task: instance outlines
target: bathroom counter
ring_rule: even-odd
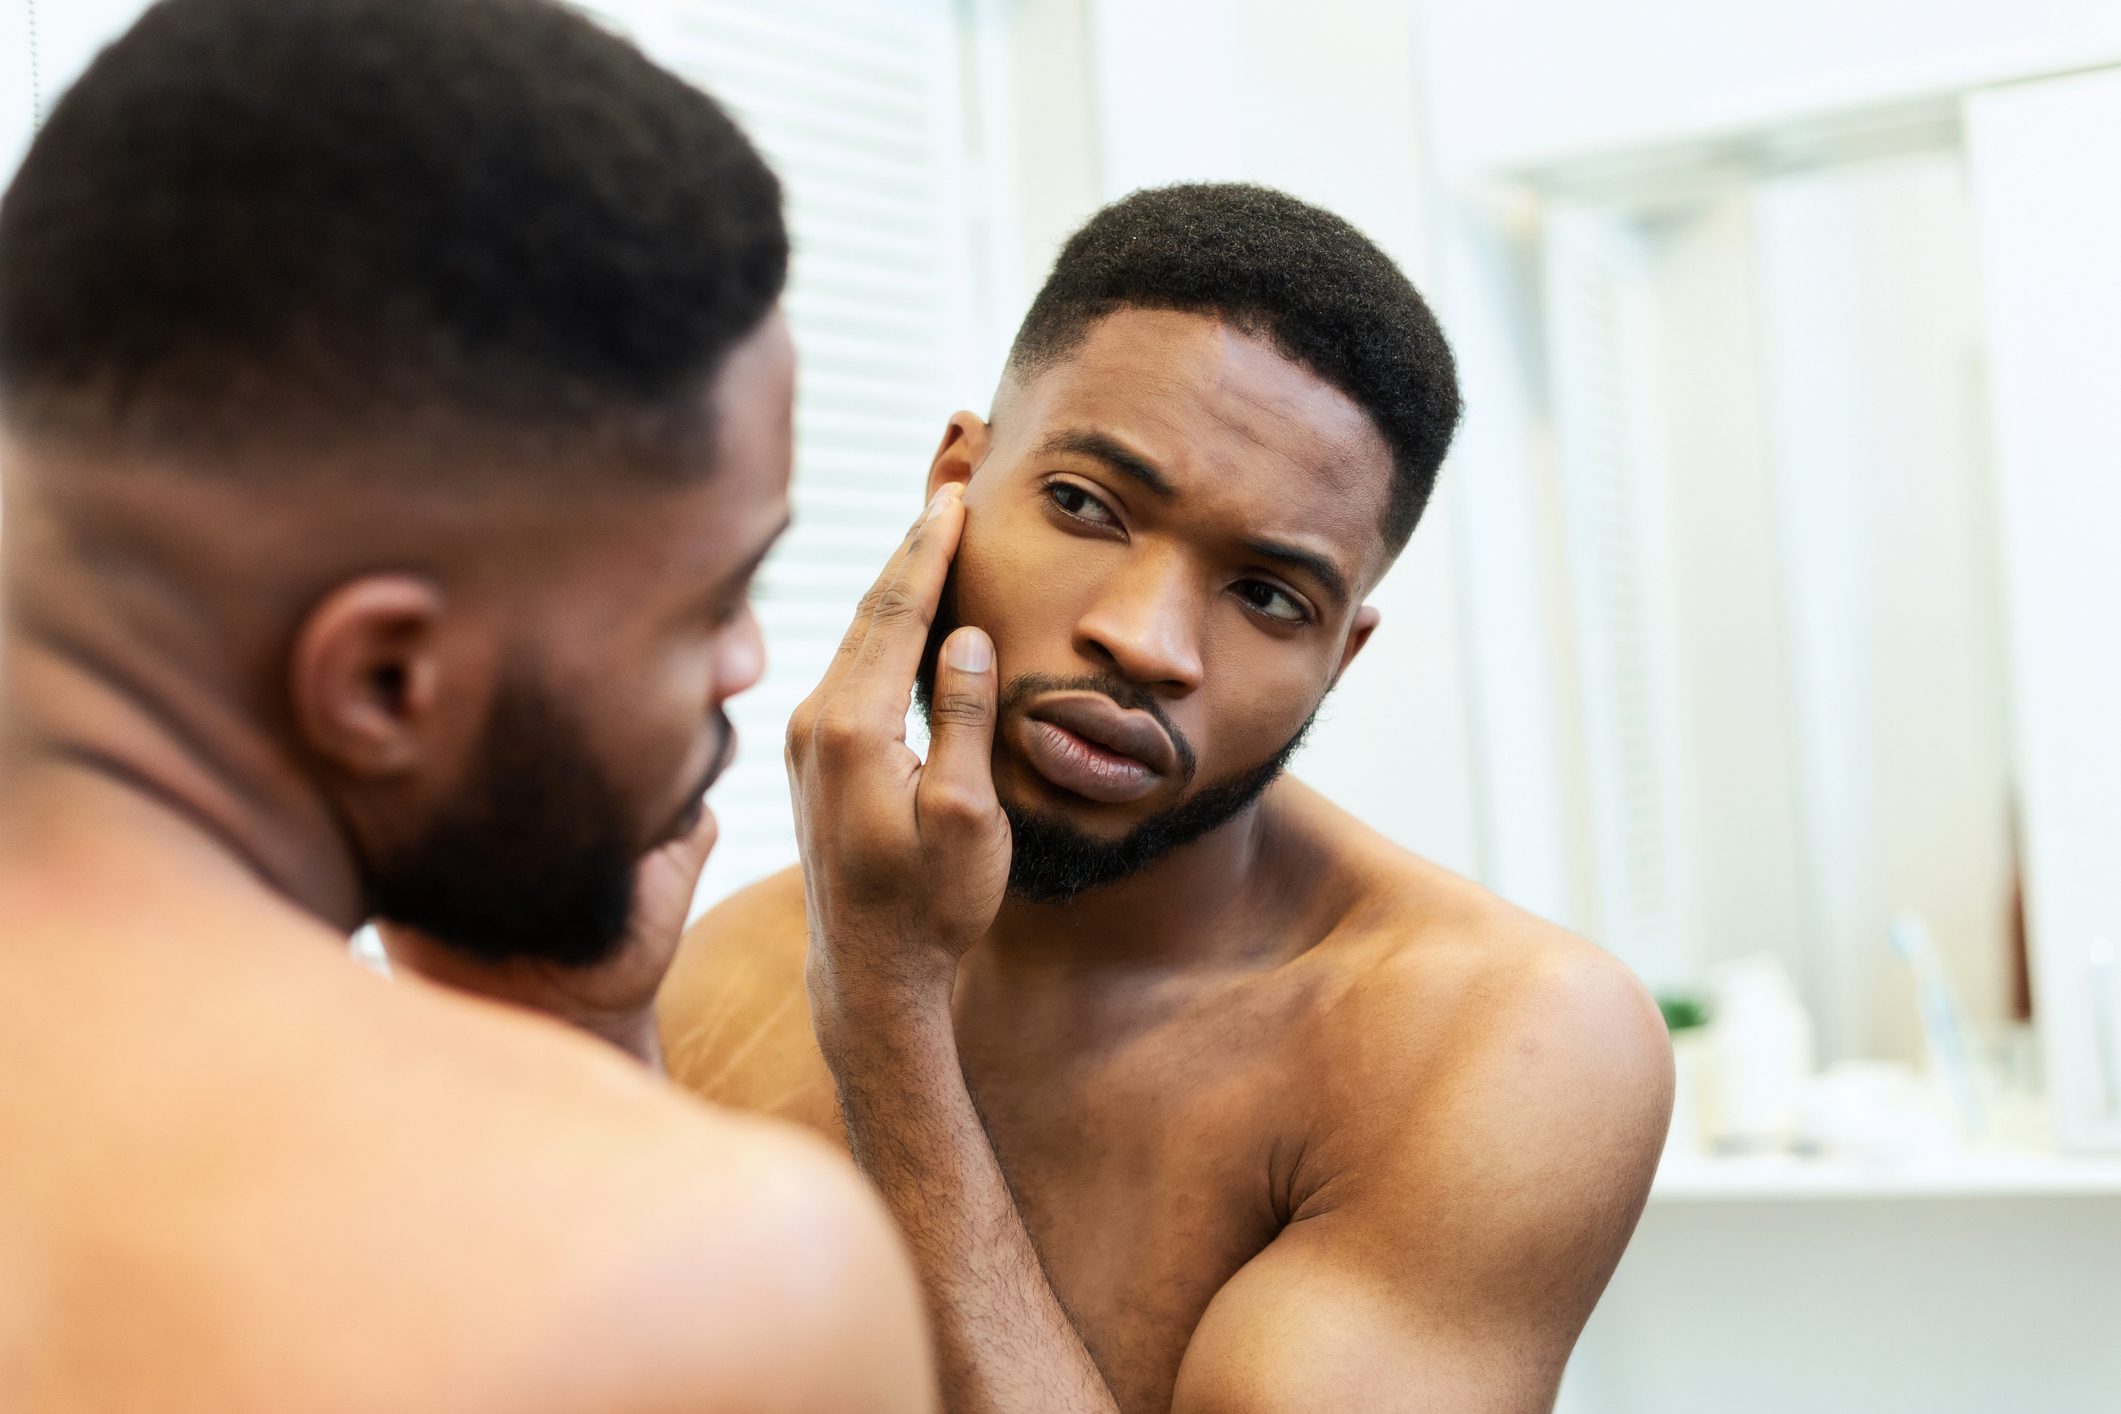
[[[1947,1154],[1892,1167],[1781,1157],[1732,1159],[1679,1156],[1660,1173],[1650,1206],[1576,1352],[1558,1409],[1564,1414],[1950,1414],[2111,1414],[2121,1407],[2121,1341],[2115,1340],[2115,1312],[2121,1311],[2121,1158],[2065,1159],[2053,1153]]]
[[[1946,1152],[1890,1164],[1840,1159],[1810,1159],[1787,1155],[1728,1157],[1682,1154],[1667,1155],[1652,1192],[1652,1203],[1676,1203],[2067,1196],[2121,1196],[2121,1157],[2074,1157],[2036,1151]]]

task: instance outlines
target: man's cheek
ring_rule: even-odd
[[[1211,739],[1209,743],[1196,742],[1201,748],[1200,775],[1205,778],[1254,767],[1282,749],[1302,726],[1303,716],[1283,710],[1260,711],[1261,705],[1280,705],[1289,699],[1269,696],[1270,689],[1263,689],[1258,695],[1242,703],[1225,703],[1226,713],[1219,730],[1203,729]],[[1208,757],[1212,750],[1216,764],[1211,768]]]
[[[1082,671],[1067,652],[1070,636],[1061,596],[1029,566],[1013,575],[989,580],[978,566],[968,566],[958,579],[955,608],[959,624],[983,628],[995,644],[999,681],[1004,684],[1027,671],[1065,675]]]

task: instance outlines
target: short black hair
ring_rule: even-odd
[[[1209,313],[1268,343],[1353,399],[1372,419],[1394,458],[1394,477],[1380,526],[1389,552],[1402,549],[1424,511],[1462,409],[1452,353],[1431,310],[1394,261],[1345,219],[1279,191],[1246,183],[1198,183],[1140,190],[1100,210],[1066,242],[1016,336],[1008,361],[1013,376],[1031,376],[1075,348],[1098,320],[1125,307]]]
[[[0,399],[15,425],[215,448],[268,437],[361,438],[420,417],[487,431],[522,430],[557,448],[585,429],[627,428],[630,440],[698,439],[707,433],[705,390],[727,354],[760,326],[785,285],[789,249],[777,178],[718,104],[619,37],[552,0],[162,0],[98,56],[52,111],[0,205]]]

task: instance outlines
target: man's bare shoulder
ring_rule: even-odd
[[[668,1073],[680,1086],[716,1103],[791,1120],[838,1142],[841,1135],[833,1086],[812,1032],[805,977],[807,918],[801,870],[793,867],[736,893],[703,916],[687,934],[657,999],[658,1026]]]
[[[688,931],[673,971],[673,978],[710,966],[724,982],[735,970],[753,970],[769,976],[776,985],[792,977],[799,982],[807,945],[807,907],[801,866],[791,866],[734,893],[703,915]]]
[[[395,1139],[419,1138],[429,1200],[398,1207],[411,1227],[429,1226],[429,1266],[464,1252],[467,1308],[500,1316],[488,1332],[520,1350],[506,1407],[824,1411],[850,1407],[930,1408],[917,1285],[886,1213],[843,1156],[793,1127],[699,1103],[603,1043],[541,1018],[408,979],[391,988],[409,1032],[425,1033],[424,1052],[440,1061],[425,1077],[422,1118]],[[466,1243],[442,1224],[469,1199],[486,1209],[485,1242]]]
[[[573,1173],[584,1185],[579,1203],[555,1202],[545,1221],[576,1221],[593,1235],[586,1265],[574,1269],[576,1298],[560,1308],[548,1341],[550,1381],[587,1378],[605,1408],[827,1411],[854,1407],[924,1410],[933,1406],[918,1288],[899,1240],[877,1198],[840,1154],[791,1126],[673,1098],[671,1122],[639,1126],[627,1138],[620,1173]]]
[[[1338,1404],[1355,1408],[1412,1379],[1440,1407],[1546,1407],[1572,1345],[1626,1245],[1649,1189],[1670,1106],[1670,1053],[1657,1011],[1627,969],[1599,948],[1384,840],[1299,786],[1276,800],[1289,855],[1318,886],[1332,928],[1281,965],[1295,995],[1316,998],[1290,1069],[1302,1077],[1299,1103],[1285,1111],[1294,1136],[1287,1225],[1215,1298],[1196,1333],[1178,1384],[1187,1408],[1300,1401],[1338,1380]]]
[[[1624,1138],[1614,1147],[1613,1161],[1631,1168],[1660,1147],[1670,1108],[1671,1062],[1667,1036],[1655,1004],[1627,966],[1597,945],[1511,904],[1474,882],[1399,848],[1307,790],[1291,803],[1304,829],[1323,839],[1331,870],[1344,882],[1345,908],[1335,931],[1303,961],[1336,973],[1331,1006],[1316,1029],[1322,1065],[1364,1076],[1364,1090],[1345,1096],[1351,1114],[1376,1120],[1380,1139],[1418,1113],[1485,1130],[1508,1129],[1523,1137],[1573,1132],[1586,1123],[1603,1124]]]
[[[583,1300],[563,1313],[550,1342],[553,1380],[586,1374],[644,1408],[821,1411],[858,1407],[911,1411],[932,1409],[933,1393],[918,1288],[900,1240],[875,1195],[839,1153],[791,1126],[681,1100],[682,1119],[632,1145],[627,1175],[612,1179],[576,1216],[602,1233],[607,1280],[582,1283]],[[596,1368],[584,1371],[585,1350],[593,1350]]]
[[[793,1129],[699,1105],[605,1046],[556,1023],[411,979],[385,981],[331,951],[327,937],[235,938],[252,919],[232,915],[225,926],[171,925],[168,938],[124,940],[80,919],[22,918],[55,945],[17,935],[15,994],[75,997],[57,1025],[0,1004],[6,1061],[74,1077],[49,1103],[32,1087],[0,1104],[0,1143],[41,1158],[0,1178],[0,1197],[47,1217],[10,1265],[12,1294],[82,1333],[38,1375],[82,1407],[138,1407],[137,1391],[109,1381],[151,1380],[157,1408],[255,1408],[183,1352],[201,1331],[269,1367],[303,1407],[837,1409],[864,1403],[845,1383],[859,1367],[925,1408],[916,1288],[885,1214],[842,1157]],[[175,1284],[190,1293],[181,1311],[143,1295]],[[125,1360],[99,1357],[108,1330],[130,1341]],[[39,1296],[45,1271],[66,1279]]]

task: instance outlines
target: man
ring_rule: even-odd
[[[1261,188],[1213,184],[1142,192],[1098,214],[1065,248],[1018,335],[990,420],[955,415],[929,473],[935,507],[880,579],[829,675],[790,726],[789,748],[804,866],[734,897],[698,925],[658,1003],[671,1074],[707,1097],[843,1135],[910,1237],[938,1332],[946,1406],[954,1411],[1531,1411],[1551,1405],[1567,1355],[1640,1215],[1670,1110],[1669,1054],[1655,1007],[1612,958],[1388,843],[1280,772],[1324,697],[1379,625],[1364,601],[1415,527],[1459,407],[1449,350],[1415,290],[1375,246],[1332,215]],[[925,765],[902,742],[903,714],[918,675],[934,735]]]
[[[699,796],[731,750],[721,704],[761,671],[746,583],[787,517],[793,355],[777,304],[788,252],[775,179],[715,104],[582,19],[542,0],[165,0],[100,57],[52,113],[0,208],[0,398],[4,398],[6,650],[0,769],[0,1407],[12,1411],[910,1411],[933,1406],[914,1278],[874,1197],[824,1145],[680,1097],[608,1046],[529,1013],[372,975],[347,956],[346,933],[379,913],[579,1015],[624,969],[637,861],[658,889],[696,874],[712,835]]]

